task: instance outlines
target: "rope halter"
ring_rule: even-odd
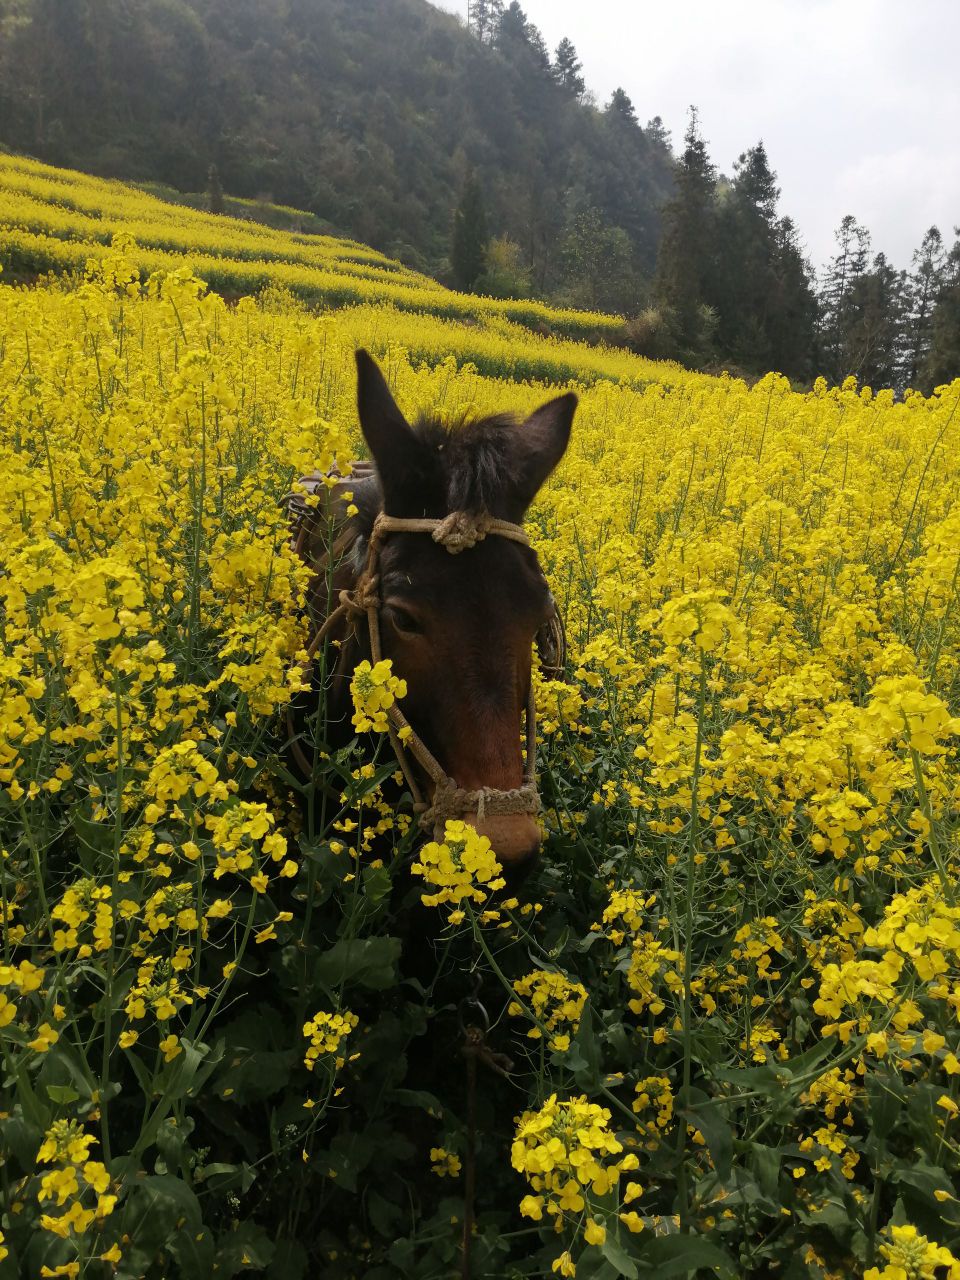
[[[407,720],[396,700],[388,710],[388,731],[391,744],[410,791],[421,828],[442,841],[446,821],[475,813],[480,821],[493,816],[536,815],[541,807],[536,784],[536,713],[532,680],[526,713],[526,757],[523,782],[519,788],[504,790],[488,787],[465,791],[451,778]],[[346,614],[367,619],[372,660],[374,664],[382,660],[378,569],[382,544],[388,536],[398,533],[429,533],[434,541],[454,556],[474,547],[491,534],[528,546],[531,542],[522,527],[487,515],[456,511],[442,518],[401,518],[378,514],[370,536],[365,565],[353,589],[340,593],[338,609],[331,614],[309,648],[313,654],[336,616]],[[434,784],[433,799],[428,805],[419,786],[411,758]]]

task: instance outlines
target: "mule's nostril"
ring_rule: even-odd
[[[528,815],[490,816],[481,820],[475,812],[464,816],[464,821],[474,826],[478,833],[488,838],[499,862],[505,867],[529,861],[538,854],[540,843],[540,832],[536,821]]]

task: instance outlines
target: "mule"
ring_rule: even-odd
[[[332,491],[332,499],[316,518],[301,501],[296,547],[316,568],[311,597],[313,612],[323,624],[315,637],[340,641],[330,653],[326,718],[332,745],[350,738],[350,677],[360,660],[390,658],[394,674],[407,681],[402,711],[424,751],[412,764],[431,806],[439,806],[437,778],[470,806],[457,813],[488,837],[499,860],[508,868],[527,865],[539,852],[540,834],[532,804],[496,804],[497,797],[523,796],[531,791],[521,748],[521,724],[530,700],[533,646],[555,615],[553,599],[536,557],[519,526],[534,497],[560,461],[569,443],[577,399],[571,392],[548,401],[522,422],[507,414],[450,423],[429,415],[408,424],[375,361],[363,349],[356,353],[358,420],[372,459]],[[343,490],[351,492],[354,514],[344,515]],[[432,775],[420,767],[423,759],[439,765]],[[312,487],[322,496],[329,492],[316,476]],[[528,755],[533,720],[528,712]]]

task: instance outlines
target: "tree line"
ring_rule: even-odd
[[[960,227],[949,250],[936,226],[926,232],[907,269],[894,269],[882,252],[873,253],[870,233],[851,214],[844,217],[836,233],[836,252],[818,274],[804,254],[794,222],[778,213],[779,190],[762,141],[739,157],[731,180],[719,178],[692,110],[677,171],[676,191],[663,212],[663,234],[639,341],[651,351],[702,366],[729,362],[751,373],[774,367],[803,382],[819,374],[837,383],[850,375],[871,386],[929,390],[960,375]]]
[[[852,374],[864,385],[928,390],[960,374],[960,232],[949,250],[937,226],[927,230],[907,269],[896,270],[881,252],[872,254],[870,233],[848,214],[836,232],[837,252],[818,274],[808,259],[794,221],[778,211],[780,192],[762,140],[739,156],[730,178],[719,175],[710,155],[693,107],[675,169],[673,194],[663,207],[655,267],[648,275],[638,270],[629,235],[597,206],[575,209],[556,248],[562,274],[559,292],[565,301],[622,310],[630,316],[628,335],[638,352],[703,368],[732,367],[752,375],[774,368],[803,383],[820,374],[837,383]],[[454,218],[452,274],[462,287],[520,291],[527,285],[521,253],[502,238],[488,239],[482,189],[471,176]],[[538,30],[527,22],[518,1],[474,0],[469,26],[478,40],[500,47],[505,31],[537,50],[542,72],[582,102],[586,89],[573,43],[563,39],[551,61]],[[643,132],[628,94],[618,87],[602,112],[626,148]],[[666,146],[670,142],[658,120],[646,126]]]
[[[552,52],[517,0],[470,0],[468,27],[422,0],[101,0],[0,0],[0,144],[106,176],[166,183],[187,193],[207,189],[210,208],[223,208],[223,192],[305,208],[331,230],[357,238],[457,286],[504,296],[532,295],[627,316],[626,338],[637,351],[705,368],[730,367],[751,375],[776,367],[802,384],[821,373],[836,381],[851,373],[873,385],[932,387],[960,373],[960,249],[931,227],[907,270],[894,269],[852,216],[840,225],[836,255],[818,275],[807,258],[797,226],[780,211],[776,177],[761,141],[743,153],[728,177],[717,172],[693,112],[678,156],[658,115],[643,123],[622,87],[603,105],[588,91],[576,47],[564,38]]]

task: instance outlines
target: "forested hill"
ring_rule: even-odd
[[[588,209],[626,234],[638,273],[654,267],[659,233],[658,211],[671,191],[673,158],[660,130],[640,128],[627,101],[601,111],[581,101],[584,86],[574,61],[566,83],[556,72],[536,30],[522,19],[501,21],[485,41],[424,0],[137,0],[0,0],[0,143],[50,161],[107,176],[164,181],[184,191],[205,190],[212,163],[224,189],[239,196],[261,196],[313,211],[339,230],[435,274],[449,271],[451,223],[470,173],[477,173],[491,234],[509,236],[521,247],[531,286],[540,293],[554,288],[562,268],[557,246],[565,227]],[[585,302],[617,310],[625,303],[610,290]]]
[[[541,298],[558,305],[625,316],[628,343],[642,355],[757,376],[773,368],[808,386],[819,373],[836,383],[851,374],[870,386],[930,390],[960,374],[960,229],[952,246],[937,227],[917,228],[918,247],[909,266],[891,264],[852,214],[839,224],[836,253],[818,278],[804,250],[803,233],[780,208],[776,174],[762,142],[748,138],[728,177],[715,168],[694,109],[675,157],[659,116],[643,123],[622,88],[599,106],[587,90],[576,50],[566,38],[551,52],[517,0],[471,0],[471,27],[423,0],[0,0],[0,146],[93,174],[168,185],[215,213],[230,211],[223,194],[310,211],[292,227],[352,237],[464,291],[504,298]]]

